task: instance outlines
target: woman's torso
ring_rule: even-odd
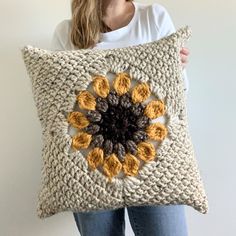
[[[173,24],[166,9],[161,5],[157,3],[151,4],[142,3],[133,1],[135,7],[135,11],[133,17],[129,23],[125,26],[115,30],[105,33],[101,33],[101,41],[96,44],[95,48],[107,49],[108,48],[115,48],[128,46],[135,45],[152,41],[157,40],[175,31],[174,25]],[[69,37],[71,28],[71,18],[63,20],[57,25],[51,45],[52,50],[74,50],[78,49],[72,43]],[[56,42],[59,41],[59,43]]]

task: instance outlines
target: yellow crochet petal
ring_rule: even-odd
[[[95,76],[94,75],[93,82],[93,88],[97,95],[98,95],[103,98],[106,98],[109,93],[110,89],[110,87],[108,79],[106,77],[99,75]]]
[[[108,178],[111,183],[112,178],[118,174],[122,168],[122,165],[117,156],[113,153],[112,154],[105,158],[104,162],[103,163],[103,170],[105,174]]]
[[[126,175],[133,176],[137,175],[138,173],[140,161],[133,155],[129,153],[128,152],[125,156],[125,158],[123,164],[122,163],[123,170]]]
[[[83,109],[91,110],[95,110],[96,106],[96,99],[89,91],[83,90],[82,92],[81,90],[77,96],[77,100],[80,108]]]
[[[146,100],[151,94],[151,93],[148,83],[144,82],[142,83],[141,83],[135,86],[132,91],[132,101],[135,103],[140,103]]]
[[[166,127],[162,124],[158,122],[156,123],[150,124],[146,129],[146,133],[147,133],[149,138],[157,141],[161,141],[164,140],[164,139],[167,135],[168,131]]]
[[[70,112],[67,117],[67,121],[74,127],[80,129],[84,128],[88,126],[90,122],[89,121],[86,117],[82,112],[74,111],[76,112]]]
[[[118,95],[122,95],[129,91],[131,84],[131,78],[128,73],[122,72],[116,74],[116,78],[113,81],[113,86]]]
[[[165,114],[166,108],[163,101],[161,100],[156,100],[149,102],[145,108],[144,110],[144,114],[148,117],[152,119],[154,119],[158,117],[163,116]]]
[[[104,158],[104,154],[103,149],[99,148],[100,147],[96,147],[90,151],[87,156],[87,160],[89,167],[93,170],[95,170],[98,166],[103,164]]]
[[[137,157],[141,159],[146,162],[153,160],[155,157],[156,153],[154,145],[152,143],[146,142],[145,141],[143,142],[138,143],[137,148]]]
[[[88,148],[89,145],[92,139],[92,135],[89,134],[85,132],[80,132],[76,134],[72,139],[72,147],[77,150],[83,148]]]

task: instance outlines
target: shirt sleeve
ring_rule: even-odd
[[[67,36],[65,30],[65,25],[66,21],[64,20],[60,22],[56,25],[56,26],[53,32],[52,37],[50,43],[50,49],[53,51],[61,50],[65,50],[65,37]]]
[[[164,6],[158,3],[154,3],[153,5],[154,21],[156,25],[158,31],[159,39],[163,37],[167,36],[175,32],[176,32],[176,30],[173,22],[170,15]],[[188,93],[189,89],[189,82],[187,74],[186,68],[184,68],[183,71],[184,89],[186,94]]]

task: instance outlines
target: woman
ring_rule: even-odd
[[[111,48],[124,47],[141,43],[144,43],[156,40],[175,32],[175,28],[167,11],[163,6],[157,3],[151,4],[140,3],[130,0],[72,0],[72,19],[66,19],[59,23],[55,29],[51,45],[51,50],[73,50],[83,48]],[[170,205],[168,206],[147,206],[127,207],[127,210],[131,225],[135,235],[162,236],[187,236],[187,230],[184,207],[183,205]],[[82,236],[124,236],[125,224],[124,216],[125,208],[120,209],[86,213],[76,212],[72,212],[79,231]],[[183,67],[186,66],[189,50],[183,47],[180,53]],[[185,90],[188,91],[188,82],[185,70],[184,73]]]

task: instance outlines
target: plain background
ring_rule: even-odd
[[[235,205],[236,193],[235,187],[236,172],[235,139],[236,127],[235,123],[236,117],[235,107],[236,93],[236,57],[236,4],[235,0],[215,1],[211,0],[199,1],[180,0],[176,1],[159,0],[159,3],[163,4],[169,12],[176,27],[177,28],[187,24],[192,27],[193,35],[188,45],[191,52],[187,69],[190,85],[188,96],[188,116],[190,129],[201,173],[209,200],[209,213],[204,215],[187,206],[186,210],[190,236],[228,236],[235,235],[236,229]],[[30,83],[21,57],[20,48],[27,44],[32,44],[39,47],[47,48],[51,39],[53,30],[58,22],[65,18],[70,18],[70,1],[66,0],[49,1],[43,0],[19,0],[5,1],[0,0],[0,71],[1,75],[0,98],[1,111],[0,122],[0,140],[1,144],[0,155],[1,160],[0,171],[0,236],[50,236],[79,235],[74,221],[70,212],[61,213],[43,220],[38,219],[35,212],[36,202],[36,195],[40,182],[40,173],[41,131],[31,93]],[[127,235],[132,236],[133,233],[127,220]],[[155,1],[144,1],[151,3]]]

